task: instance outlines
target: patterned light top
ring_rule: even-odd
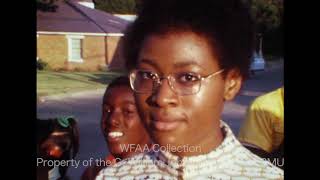
[[[106,168],[101,171],[95,180],[110,180],[114,179],[129,180],[140,180],[144,179],[151,180],[176,180],[180,179],[193,180],[203,179],[224,180],[276,180],[284,178],[284,171],[273,165],[268,161],[260,158],[252,153],[241,145],[240,143],[235,137],[228,125],[221,121],[221,127],[225,135],[223,142],[215,149],[207,154],[180,158],[170,153],[156,148],[147,153],[137,155],[133,157],[124,160],[112,166]]]

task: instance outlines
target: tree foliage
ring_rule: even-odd
[[[137,8],[140,4],[140,1],[136,0],[93,0],[94,3],[96,8],[110,13],[127,14],[134,14],[137,12]]]
[[[260,33],[264,33],[268,31],[271,31],[278,28],[282,22],[283,16],[283,0],[252,0],[250,1],[251,5],[251,12],[254,19],[256,23],[257,31]]]
[[[55,2],[58,0],[36,0],[37,8],[37,10],[47,12],[55,12],[58,7],[59,6],[55,5]]]
[[[255,22],[257,35],[256,42],[256,51],[260,50],[261,40],[263,44],[262,48],[263,51],[270,55],[270,54],[275,55],[283,55],[283,15],[284,9],[283,4],[283,0],[241,0],[250,5],[252,17],[253,17]],[[263,37],[263,42],[262,40]]]

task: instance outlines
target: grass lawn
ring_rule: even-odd
[[[85,90],[91,90],[96,89],[105,88],[108,83],[115,77],[119,76],[121,74],[117,72],[63,72],[41,71],[37,71],[37,95],[38,97],[64,93],[77,92]]]

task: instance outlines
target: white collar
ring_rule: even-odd
[[[218,160],[224,153],[237,146],[241,146],[240,142],[237,140],[229,126],[224,122],[220,120],[220,126],[222,131],[224,135],[224,138],[221,144],[213,150],[206,154],[196,155],[197,156],[182,157],[182,158],[167,151],[163,151],[160,149],[155,149],[153,152],[157,159],[158,159],[172,167],[176,169],[182,166],[183,167],[187,166],[188,164],[201,163],[205,161],[203,160],[210,159],[214,159]]]
[[[50,170],[49,169],[48,175],[48,179],[51,180],[56,180],[60,178],[61,176],[59,170],[59,168],[60,167],[56,166],[55,167]]]

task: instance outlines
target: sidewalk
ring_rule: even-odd
[[[100,94],[103,94],[105,90],[105,88],[98,88],[100,89],[89,90],[77,92],[72,92],[60,94],[58,94],[47,96],[41,96],[37,98],[39,98],[37,103],[42,103],[49,100],[56,100],[54,101],[64,100],[68,98],[72,98],[87,97],[95,97]]]

